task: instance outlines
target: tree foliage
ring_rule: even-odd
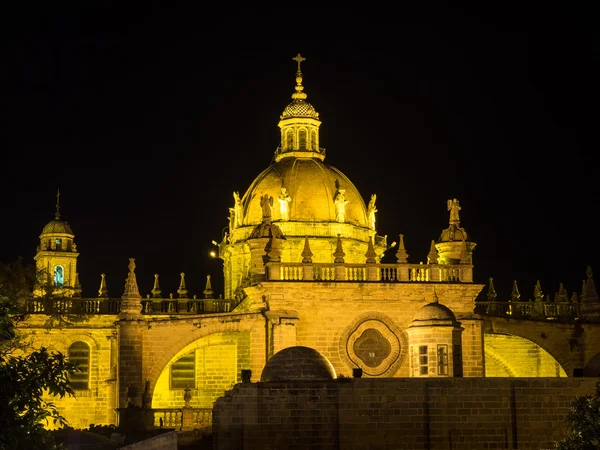
[[[28,348],[29,343],[21,339],[17,330],[18,323],[25,319],[25,304],[30,298],[36,278],[35,267],[27,266],[20,260],[7,265],[0,262],[0,450],[41,449],[56,449],[52,434],[44,427],[51,422],[59,425],[67,423],[54,405],[48,398],[57,396],[61,398],[65,396],[74,394],[69,385],[68,376],[74,373],[76,367],[67,361],[64,355],[58,352],[52,352],[43,347],[38,349]]]
[[[578,396],[571,404],[571,408],[566,418],[569,425],[570,434],[562,440],[556,443],[555,450],[596,450],[600,449],[600,381],[596,386],[596,391],[595,395]]]
[[[73,372],[73,367],[61,353],[51,352],[44,348],[22,356],[0,356],[0,403],[1,407],[0,412],[0,449],[50,449],[54,447],[52,435],[44,427],[50,420],[55,424],[64,425],[66,421],[57,410],[54,404],[44,399],[44,394],[61,397],[74,394],[68,383],[68,374]]]

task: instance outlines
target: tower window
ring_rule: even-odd
[[[316,133],[317,132],[313,131],[311,133],[311,139],[310,148],[314,150],[318,150],[317,146]]]
[[[438,345],[437,349],[438,365],[438,375],[448,375],[448,346],[444,344],[442,345]]]
[[[419,359],[420,375],[427,375],[428,373],[428,346],[419,346]]]
[[[307,140],[307,135],[306,130],[300,130],[299,133],[299,149],[302,150],[306,150]]]
[[[170,383],[171,389],[184,389],[188,387],[193,390],[196,386],[196,374],[195,376],[196,363],[195,352],[192,352],[180,358],[171,365],[171,378]]]
[[[286,140],[286,145],[287,149],[292,150],[293,148],[293,133],[290,129],[287,133]]]
[[[61,266],[57,265],[54,269],[54,286],[58,288],[62,288],[64,285],[64,268]]]
[[[57,250],[61,250],[62,248],[62,240],[58,238],[55,240],[56,248]]]
[[[69,383],[73,389],[81,390],[85,390],[89,388],[89,373],[90,349],[87,343],[80,341],[72,343],[68,350],[69,361],[77,366],[78,370],[73,374],[69,376]]]

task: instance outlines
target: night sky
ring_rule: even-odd
[[[366,200],[377,193],[377,229],[391,244],[402,232],[411,263],[425,262],[430,243],[448,226],[447,199],[455,197],[462,203],[461,224],[477,244],[473,257],[475,281],[485,283],[492,276],[499,297],[509,297],[513,280],[517,280],[523,299],[530,298],[538,278],[545,293],[555,293],[562,281],[569,292],[580,291],[588,264],[599,273],[597,132],[599,96],[598,32],[589,10],[526,9],[489,11],[437,10],[418,20],[407,13],[387,18],[376,12],[301,8],[269,11],[153,6],[122,7],[106,2],[101,7],[53,4],[14,12],[5,31],[8,47],[2,71],[2,164],[3,209],[1,262],[12,262],[19,256],[32,263],[41,230],[54,216],[57,188],[61,193],[61,216],[71,224],[80,255],[77,263],[84,296],[96,296],[102,272],[106,273],[110,297],[122,296],[129,257],[136,258],[138,281],[143,296],[151,291],[154,273],[159,273],[163,293],[176,292],[183,271],[190,294],[201,296],[207,274],[212,274],[214,291],[221,293],[222,263],[208,256],[212,240],[220,241],[235,191],[245,192],[255,177],[270,164],[279,140],[278,119],[294,91],[296,64],[292,59],[299,51],[306,59],[302,66],[307,99],[321,115],[321,146],[327,148],[326,162],[338,168],[353,182]]]

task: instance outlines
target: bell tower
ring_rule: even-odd
[[[51,294],[60,297],[70,297],[80,295],[81,289],[78,278],[77,265],[77,258],[79,254],[74,239],[74,234],[69,224],[60,217],[60,191],[57,189],[55,217],[43,229],[39,237],[40,241],[35,257],[37,277],[36,287],[34,291],[34,297],[40,297]]]

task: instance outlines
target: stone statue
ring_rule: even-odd
[[[375,214],[377,211],[375,204],[376,200],[376,194],[372,194],[370,202],[369,202],[367,214],[368,216],[368,222],[371,229],[375,230]]]
[[[229,229],[232,230],[234,229],[236,225],[235,220],[236,215],[235,214],[235,208],[229,208],[229,217],[228,215],[229,223]]]
[[[286,188],[282,186],[281,192],[278,199],[280,206],[280,212],[281,220],[285,221],[289,221],[289,205],[291,198],[288,193]]]
[[[271,219],[271,208],[273,204],[273,197],[269,196],[268,194],[264,194],[261,198],[260,205],[262,208],[262,217],[263,221],[270,221]]]
[[[459,225],[460,221],[459,216],[459,212],[461,209],[459,202],[456,198],[451,199],[447,200],[447,208],[449,212],[450,210],[450,224],[454,224]]]
[[[234,222],[236,227],[242,225],[242,203],[239,194],[239,192],[235,191],[233,192],[234,200]]]
[[[345,222],[345,205],[350,202],[345,198],[345,189],[339,189],[339,190],[335,198],[336,216],[336,221],[341,222]]]

